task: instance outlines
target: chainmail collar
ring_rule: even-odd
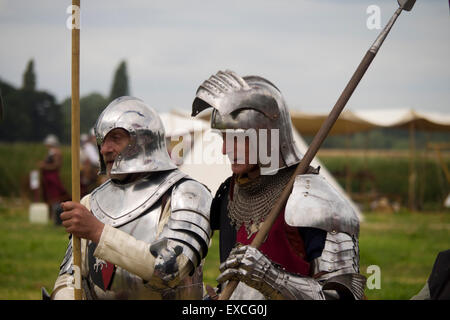
[[[244,223],[248,237],[249,237],[259,229],[259,225],[266,217],[280,196],[292,175],[295,170],[296,165],[279,170],[275,175],[260,175],[253,179],[248,179],[246,183],[239,183],[242,179],[234,179],[234,189],[232,192],[232,196],[228,202],[228,214],[237,231]]]

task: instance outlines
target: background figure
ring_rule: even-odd
[[[63,185],[60,178],[60,171],[63,161],[58,139],[55,135],[51,134],[45,138],[44,143],[48,150],[45,160],[39,162],[38,166],[41,171],[42,179],[42,186],[44,201],[50,206],[50,218],[53,219],[56,224],[61,224],[58,213],[59,203],[69,200],[70,196]]]
[[[411,298],[411,300],[450,300],[450,249],[439,253],[434,263],[432,271],[424,286],[420,292]]]
[[[99,158],[94,129],[92,128],[88,134],[84,134],[81,136],[81,140],[80,161],[81,165],[80,180],[80,187],[81,197],[82,197],[91,192],[98,186],[106,180],[101,180],[98,174],[99,170]]]

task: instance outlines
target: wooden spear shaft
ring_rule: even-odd
[[[76,23],[72,24],[71,38],[72,42],[71,69],[71,155],[71,160],[72,168],[71,172],[72,176],[72,201],[76,202],[80,202],[80,113],[79,90],[80,55],[80,41],[79,16],[74,17]],[[74,296],[75,300],[82,300],[81,281],[81,239],[73,235],[72,236],[73,265],[74,271],[75,283]],[[72,0],[72,8],[75,12],[75,15],[79,15],[80,11],[80,0]]]
[[[318,132],[311,143],[307,151],[287,184],[280,197],[270,212],[250,245],[251,247],[259,248],[265,240],[272,226],[286,202],[291,193],[294,182],[297,175],[305,174],[311,162],[336,121],[374,58],[383,42],[402,10],[400,7],[394,14],[386,26],[377,38],[372,46],[367,52],[334,106],[329,115],[322,125]],[[234,280],[229,282],[220,296],[218,300],[228,300],[238,285],[239,281]]]

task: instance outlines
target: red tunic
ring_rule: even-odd
[[[305,259],[305,252],[304,243],[297,229],[286,224],[284,217],[284,208],[280,214],[279,214],[264,243],[260,246],[259,250],[267,256],[272,261],[280,265],[289,272],[299,274],[305,276],[309,275],[310,264]],[[247,240],[247,233],[244,225],[242,225],[238,231],[236,239],[238,243],[245,245],[250,244],[256,235],[256,232]]]
[[[53,203],[58,202],[65,201],[70,198],[66,190],[61,181],[58,170],[42,170],[42,177],[43,177],[42,181],[44,193],[44,197],[47,202]]]

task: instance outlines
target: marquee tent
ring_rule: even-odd
[[[346,134],[360,132],[382,127],[399,128],[409,129],[412,124],[418,130],[431,131],[450,131],[450,114],[446,113],[430,112],[418,112],[411,109],[378,109],[374,110],[357,110],[359,111],[344,110],[331,130],[330,134]],[[320,114],[305,113],[299,111],[291,110],[291,116],[293,124],[301,134],[315,135],[328,115],[324,113]]]
[[[430,112],[418,112],[411,109],[377,109],[375,110],[360,110],[356,111],[344,110],[331,130],[330,135],[337,134],[350,134],[370,130],[376,128],[399,128],[409,130],[410,143],[409,194],[409,206],[412,211],[416,209],[415,201],[416,197],[415,191],[416,181],[415,156],[416,151],[415,142],[415,133],[417,130],[431,132],[450,132],[450,114],[446,113]],[[291,115],[292,121],[298,132],[302,134],[314,135],[319,129],[328,114],[309,114],[297,111],[291,111]]]

